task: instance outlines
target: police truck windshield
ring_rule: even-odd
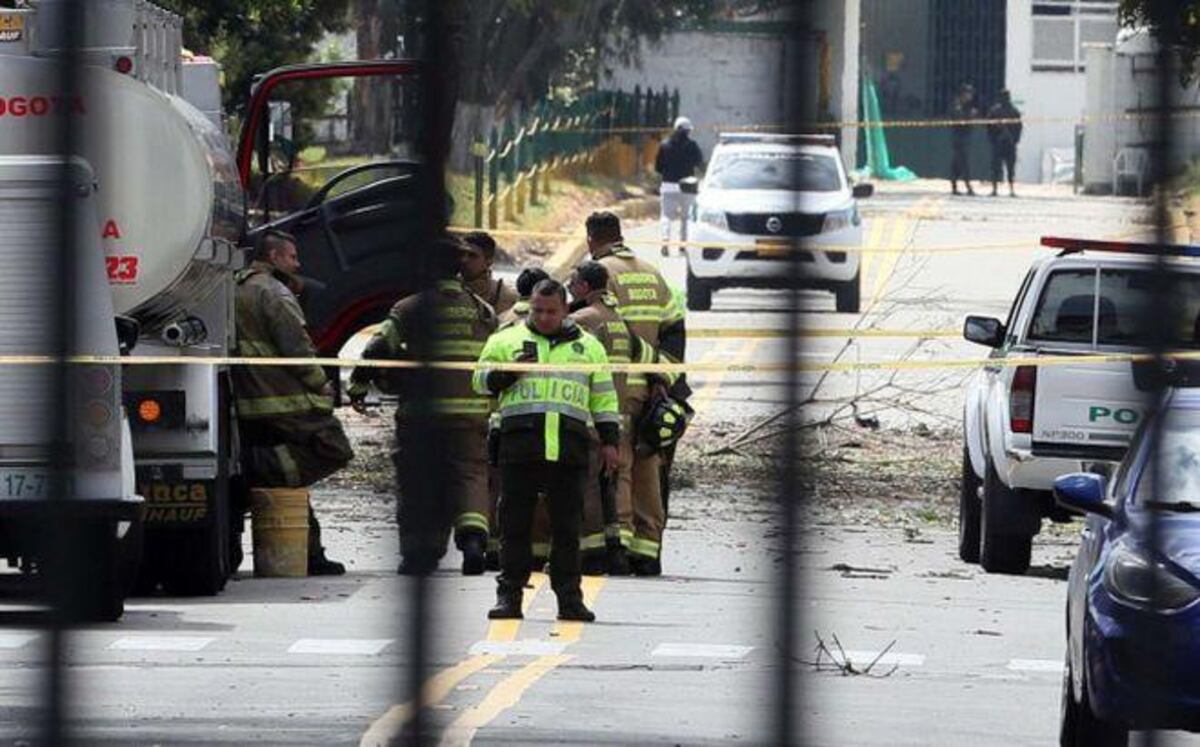
[[[813,192],[834,192],[842,189],[842,181],[837,162],[830,157],[806,153],[777,153],[740,153],[721,156],[714,160],[708,175],[707,184],[709,188],[736,190],[741,189]]]

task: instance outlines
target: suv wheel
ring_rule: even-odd
[[[970,563],[978,563],[980,556],[981,515],[981,503],[979,492],[982,482],[974,472],[967,447],[964,443],[962,451],[961,480],[958,520],[958,553],[961,560]]]
[[[861,292],[860,285],[861,269],[852,279],[838,285],[835,290],[836,300],[836,311],[840,313],[859,313],[861,304]]]
[[[1017,510],[1031,510],[1030,507],[1017,505],[1022,497],[1018,492],[1003,484],[989,460],[985,472],[981,516],[980,564],[987,572],[1020,575],[1028,570],[1031,558],[1032,535],[1001,532],[997,527],[1003,523],[1001,518],[1005,512]]]
[[[688,311],[707,311],[711,309],[713,288],[709,283],[696,277],[688,267],[686,289]]]
[[[1092,710],[1085,677],[1083,681],[1083,691],[1076,699],[1073,683],[1073,672],[1069,650],[1064,667],[1060,714],[1060,747],[1128,747],[1128,731],[1119,725],[1101,721]]]

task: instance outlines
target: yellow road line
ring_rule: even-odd
[[[424,708],[440,703],[462,682],[476,673],[504,659],[504,655],[485,654],[472,656],[452,666],[442,670],[428,679],[422,689],[421,698]],[[399,737],[404,726],[414,715],[414,704],[410,701],[393,706],[372,724],[360,739],[359,747],[386,747]],[[487,641],[514,641],[520,629],[521,620],[494,620],[489,623]],[[531,589],[527,589],[522,601],[523,613],[528,613],[537,594],[547,584],[548,576],[543,573],[533,573],[530,579]]]
[[[536,682],[559,666],[571,660],[573,656],[557,654],[542,656],[496,684],[479,704],[467,710],[446,729],[439,743],[441,747],[464,747],[470,744],[477,732],[505,711],[517,705],[523,696]],[[551,636],[564,645],[575,643],[581,638],[584,628],[584,623],[573,621],[557,621]],[[585,605],[593,606],[607,579],[603,577],[584,576],[581,583]]]
[[[879,247],[884,232],[892,216],[885,217],[881,216],[870,220],[867,235],[866,247]],[[864,248],[861,254],[860,282],[866,283],[871,276],[871,271],[878,256],[877,252]]]
[[[720,370],[713,371],[711,376],[706,377],[703,384],[692,396],[690,403],[698,415],[704,412],[716,397],[726,376],[738,366],[752,358],[756,350],[762,343],[762,339],[751,339],[741,344],[734,353],[732,357],[733,363],[727,366],[722,366]],[[715,364],[732,347],[723,343],[703,357],[699,366]]]
[[[463,747],[470,745],[476,733],[505,711],[516,705],[527,691],[537,682],[556,668],[572,659],[571,655],[554,655],[540,657],[497,684],[479,704],[466,711],[447,728],[438,744],[442,747]]]

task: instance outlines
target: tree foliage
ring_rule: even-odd
[[[1129,27],[1147,27],[1161,44],[1177,52],[1180,57],[1183,77],[1189,80],[1195,77],[1200,59],[1200,0],[1121,0],[1120,11],[1121,25]]]
[[[182,15],[185,20],[184,43],[191,51],[212,56],[221,63],[225,77],[224,95],[227,111],[235,111],[245,100],[254,76],[280,65],[302,62],[309,59],[315,46],[326,33],[344,31],[349,23],[348,0],[206,0],[198,3],[193,0],[155,0],[160,4]]]

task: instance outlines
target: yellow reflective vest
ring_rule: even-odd
[[[558,367],[607,365],[609,361],[602,343],[568,319],[559,334],[551,337],[540,334],[525,324],[518,324],[501,330],[490,337],[479,359],[479,365],[472,378],[476,392],[498,396],[501,437],[500,463],[543,461],[582,466],[587,464],[589,447],[589,424],[594,424],[603,443],[615,445],[619,442],[619,401],[611,374],[605,370],[583,371],[566,370]],[[515,382],[499,391],[493,391],[491,374],[498,371],[496,364],[517,362],[527,347],[536,348],[537,361],[555,367],[518,373]]]

